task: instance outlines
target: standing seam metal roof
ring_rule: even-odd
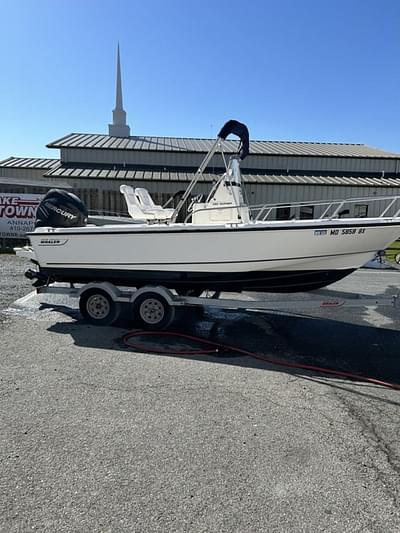
[[[188,182],[194,177],[195,173],[185,172],[153,171],[133,170],[121,169],[115,170],[111,169],[64,167],[60,166],[49,171],[44,175],[47,176],[65,178],[93,178],[141,181],[182,182]],[[400,187],[400,179],[390,178],[379,178],[339,176],[310,176],[278,174],[272,175],[242,174],[243,181],[249,183],[264,183],[298,185],[318,185],[357,186]],[[213,182],[220,178],[221,174],[203,174],[200,178],[199,182]]]
[[[48,144],[48,148],[75,148],[98,149],[138,150],[153,151],[190,152],[207,153],[215,139],[178,138],[170,137],[136,136],[132,136],[128,138],[111,137],[103,134],[88,134],[72,133]],[[324,157],[364,157],[387,158],[400,158],[400,154],[392,153],[362,144],[326,143],[287,141],[276,141],[254,140],[250,142],[250,155],[257,155],[317,156]],[[222,143],[224,150],[229,153],[237,152],[238,141],[229,140]]]
[[[60,162],[59,159],[41,158],[26,158],[14,157],[10,157],[0,162],[0,167],[15,168],[27,168],[46,169],[50,169],[58,166]]]

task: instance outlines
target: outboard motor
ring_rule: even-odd
[[[75,195],[66,191],[58,189],[51,189],[45,196],[38,207],[36,215],[35,227],[60,227],[64,228],[86,226],[88,218],[88,211],[84,203]]]

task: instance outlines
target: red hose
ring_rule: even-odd
[[[325,374],[333,375],[378,385],[396,390],[400,390],[400,385],[353,373],[304,364],[298,363],[292,363],[271,358],[264,357],[253,352],[234,346],[227,345],[211,341],[210,340],[181,333],[165,331],[132,331],[127,333],[123,339],[125,344],[129,347],[137,351],[153,353],[176,355],[199,355],[214,354],[222,352],[236,352],[273,365],[305,370],[309,370]],[[171,337],[193,341],[213,348],[180,351],[160,348],[152,349],[147,346],[130,342],[130,339],[134,337],[144,337],[142,336],[153,337]]]

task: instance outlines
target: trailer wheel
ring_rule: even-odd
[[[81,295],[79,303],[80,312],[85,320],[92,324],[99,325],[112,325],[118,318],[120,314],[120,305],[115,302],[108,293],[100,289],[88,289]]]
[[[133,312],[135,320],[141,327],[152,330],[168,328],[175,316],[175,309],[169,304],[165,298],[157,293],[151,292],[147,292],[140,295],[134,300],[133,307]]]

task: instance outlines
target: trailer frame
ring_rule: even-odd
[[[220,298],[220,293],[207,293],[203,296],[189,296],[179,295],[164,286],[146,286],[139,288],[118,287],[109,282],[91,282],[78,287],[72,284],[68,287],[57,284],[48,285],[37,288],[37,294],[59,294],[74,298],[79,298],[79,307],[82,315],[90,323],[100,325],[112,325],[119,317],[124,304],[132,307],[133,318],[145,329],[166,329],[175,318],[177,308],[186,306],[205,307],[224,309],[253,310],[270,312],[289,313],[291,308],[298,310],[317,309],[324,309],[391,306],[389,307],[399,308],[399,293],[388,296],[374,296],[322,289],[308,293],[306,300],[301,292],[294,295],[285,295],[280,299],[276,299],[276,293],[273,300],[249,300],[234,298]]]

